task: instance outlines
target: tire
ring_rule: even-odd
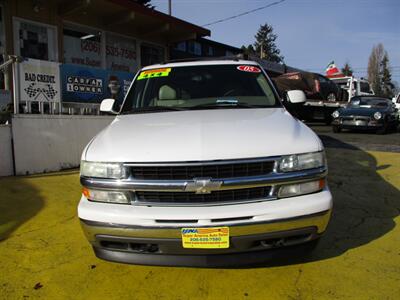
[[[332,92],[328,94],[326,98],[329,102],[335,102],[337,101],[337,97],[335,93]]]
[[[383,135],[387,133],[388,127],[387,123],[385,123],[382,128],[378,129],[376,132],[376,134],[381,135]]]
[[[340,133],[342,129],[341,128],[341,127],[337,125],[333,125],[332,127],[332,131],[335,133]]]

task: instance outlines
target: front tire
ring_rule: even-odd
[[[334,125],[332,127],[332,131],[335,133],[340,133],[341,131],[342,130],[340,126]]]
[[[386,134],[388,129],[388,125],[386,123],[382,126],[383,127],[379,129],[375,132],[377,133],[375,134],[382,135]]]

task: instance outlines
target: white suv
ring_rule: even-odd
[[[112,261],[139,264],[208,266],[239,264],[259,261],[292,248],[297,244],[310,245],[324,233],[331,215],[332,197],[326,182],[327,168],[323,145],[315,133],[285,110],[267,75],[257,63],[244,60],[217,60],[184,62],[149,66],[139,71],[120,109],[115,107],[114,99],[105,99],[100,108],[106,112],[118,114],[112,123],[96,136],[83,151],[81,166],[81,181],[83,193],[78,209],[82,227],[96,254],[100,258]],[[302,91],[289,91],[287,97],[292,102],[306,101]]]

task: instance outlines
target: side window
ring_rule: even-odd
[[[326,83],[328,81],[322,76],[318,76],[320,82],[322,83]]]

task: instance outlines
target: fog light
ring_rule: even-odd
[[[281,198],[297,196],[307,194],[313,193],[319,191],[321,191],[325,186],[325,179],[321,179],[319,180],[313,181],[295,184],[281,186],[278,193],[278,197]]]
[[[125,192],[109,191],[101,190],[97,190],[85,188],[84,187],[82,193],[88,200],[98,202],[114,203],[121,204],[127,204],[130,202],[129,197]]]

